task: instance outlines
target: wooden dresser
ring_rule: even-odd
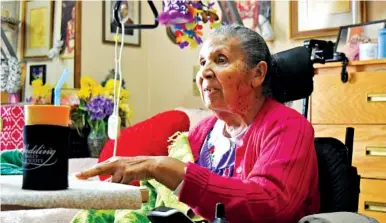
[[[354,139],[353,165],[357,167],[358,171],[361,176],[361,190],[359,204],[359,212],[368,216],[376,218],[379,222],[386,223],[386,59],[380,60],[358,61],[349,62],[347,69],[349,76],[349,81],[345,83],[342,82],[340,76],[342,66],[340,62],[323,64],[315,64],[316,72],[314,80],[314,91],[310,99],[309,118],[315,129],[315,137],[334,137],[344,142],[346,126],[355,128]]]

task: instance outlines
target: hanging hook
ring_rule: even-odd
[[[152,0],[149,0],[147,1],[151,9],[154,16],[154,24],[125,24],[125,29],[153,29],[157,27],[158,27],[159,22],[158,21],[158,12]],[[122,20],[120,18],[119,14],[122,1],[118,0],[120,1],[116,1],[113,12],[115,22],[120,25]],[[123,18],[123,20],[127,20],[127,18]]]

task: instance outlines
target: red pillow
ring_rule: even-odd
[[[185,112],[174,110],[162,112],[146,120],[136,124],[121,131],[118,141],[117,146],[116,156],[123,156],[127,157],[136,156],[168,156],[169,137],[178,131],[188,131],[190,126],[190,120]],[[113,156],[114,146],[114,140],[108,140],[101,152],[99,156],[98,163],[106,160]],[[110,176],[100,176],[101,181],[106,179]]]

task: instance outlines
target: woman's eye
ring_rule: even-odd
[[[205,61],[203,60],[201,60],[200,63],[201,66],[204,66],[205,65]]]
[[[221,64],[222,63],[226,63],[227,62],[227,58],[224,56],[219,56],[217,60],[217,62]]]

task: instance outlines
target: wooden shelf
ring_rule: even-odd
[[[386,59],[376,59],[374,60],[353,61],[349,61],[347,68],[347,72],[350,73],[360,72],[367,71],[373,71],[375,72],[381,70],[379,69],[385,70],[386,68]],[[320,64],[314,64],[315,71],[315,75],[328,74],[340,74],[342,69],[342,62],[330,62],[332,63]]]
[[[386,59],[373,59],[375,60],[371,60],[355,61],[349,61],[348,65],[351,66],[372,65],[370,64],[384,64],[386,63]],[[342,62],[330,62],[332,63],[318,64],[314,64],[314,68],[325,68],[336,67],[340,67],[342,66]]]

